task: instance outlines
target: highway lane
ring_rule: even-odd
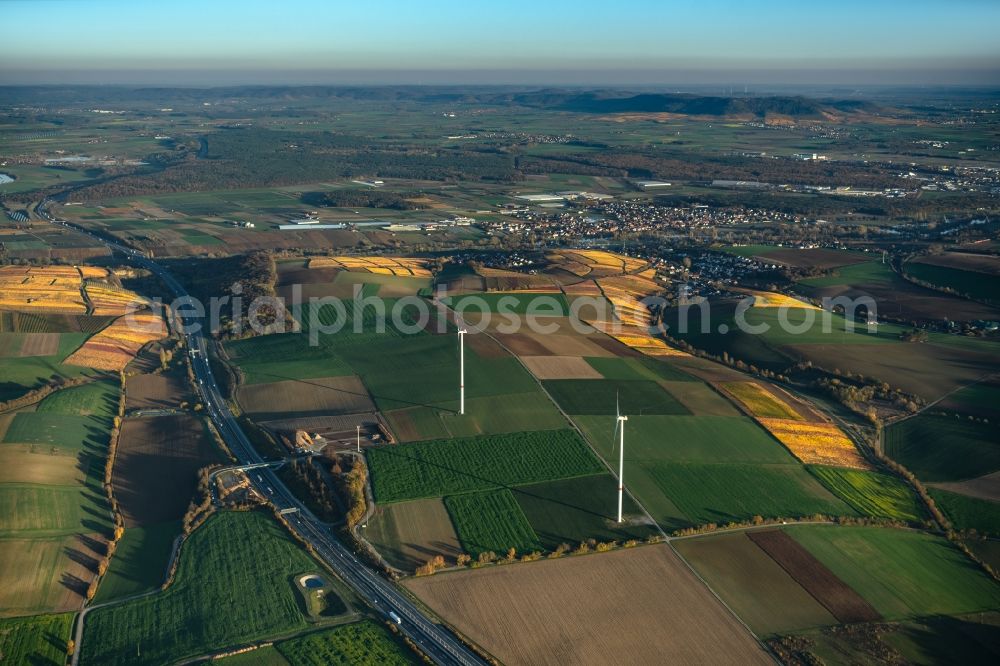
[[[479,666],[488,663],[457,639],[449,630],[432,621],[390,582],[372,571],[320,521],[298,501],[269,467],[249,471],[248,476],[256,490],[279,510],[296,509],[284,516],[295,534],[309,544],[326,564],[364,599],[386,616],[393,610],[402,620],[398,628],[436,663],[444,665]],[[184,334],[196,381],[209,417],[240,464],[251,464],[265,462],[254,448],[226,403],[215,379],[208,358],[208,344],[203,330],[198,326],[188,307],[178,307],[184,326]],[[155,274],[180,298],[189,296],[182,285],[166,270],[139,252],[48,216],[44,201],[37,210],[49,220],[90,236]]]

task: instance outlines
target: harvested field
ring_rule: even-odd
[[[177,373],[165,373],[161,374],[145,374],[135,375],[127,378],[126,387],[126,410],[148,409],[146,410],[177,408],[181,402],[193,400],[193,395],[187,378]]]
[[[17,538],[0,538],[0,617],[33,613],[72,610],[78,610],[84,598],[87,587],[96,574],[99,559],[105,547],[103,539],[100,535],[79,534],[25,539]]]
[[[375,407],[370,395],[359,377],[355,375],[294,380],[242,386],[238,392],[238,400],[246,412],[257,415],[262,419],[285,417],[289,416],[332,415],[375,411]]]
[[[602,375],[581,357],[577,356],[522,356],[521,360],[532,374],[539,379],[601,379]]]
[[[838,620],[743,532],[681,539],[672,543],[674,547],[725,602],[758,635],[765,636],[837,624]]]
[[[529,331],[523,331],[518,333],[504,334],[497,334],[498,341],[507,347],[515,354],[519,356],[575,356],[610,357],[615,354],[593,341],[602,334],[594,332],[590,334],[558,333],[546,334]]]
[[[462,550],[450,518],[441,499],[435,498],[387,505],[379,505],[369,522],[365,532],[366,537],[390,564],[406,571],[411,571],[436,555],[441,555],[452,562]]]
[[[948,491],[969,497],[996,502],[1000,503],[1000,471],[960,482],[944,482],[927,484],[933,487]],[[1000,514],[1000,506],[996,510]]]
[[[688,381],[663,381],[659,383],[695,416],[740,416],[740,414],[732,404],[704,383]]]
[[[668,546],[660,545],[616,551],[604,554],[458,572],[408,580],[404,585],[453,626],[504,664],[595,664],[622,663],[626,654],[628,663],[661,663],[668,653],[676,663],[720,663],[768,664],[772,663],[755,640],[701,583]]]
[[[497,341],[485,334],[479,333],[475,333],[465,337],[466,343],[471,351],[481,358],[500,358],[509,356],[507,351],[503,349]]]
[[[223,459],[201,419],[188,414],[126,419],[123,422],[112,475],[113,486],[127,527],[152,524],[178,519],[184,514],[197,483],[197,471],[205,466]]]
[[[881,616],[875,608],[849,586],[840,579],[794,539],[781,530],[764,530],[750,532],[746,535],[766,553],[841,623],[871,622],[880,620]]]
[[[24,333],[22,343],[18,355],[21,357],[44,356],[53,356],[57,354],[59,349],[60,333]]]
[[[83,483],[86,479],[86,470],[81,467],[81,461],[78,455],[66,455],[64,451],[55,450],[50,447],[31,444],[2,444],[0,448],[0,483],[25,483],[49,485],[73,485]]]

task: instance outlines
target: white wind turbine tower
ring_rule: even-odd
[[[624,424],[629,418],[621,414],[617,394],[616,396],[616,413],[615,434],[619,439],[618,443],[619,449],[619,468],[617,497],[618,503],[617,522],[622,524],[623,496],[623,491],[624,487],[623,478],[624,456]]]
[[[467,333],[467,329],[461,328],[458,330],[460,353],[460,405],[459,414],[464,416],[465,396],[464,373],[464,337]]]

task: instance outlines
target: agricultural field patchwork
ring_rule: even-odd
[[[729,607],[761,637],[837,624],[837,619],[783,568],[743,532],[702,536],[675,541],[672,545]]]
[[[962,614],[995,609],[1000,605],[1000,586],[944,538],[920,532],[880,528],[842,527],[831,529],[821,526],[793,526],[786,528],[787,533],[800,543],[837,576],[868,601],[887,620],[942,614]]]

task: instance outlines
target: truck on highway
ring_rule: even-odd
[[[390,619],[396,624],[401,626],[402,618],[394,611],[389,611],[388,615]]]

